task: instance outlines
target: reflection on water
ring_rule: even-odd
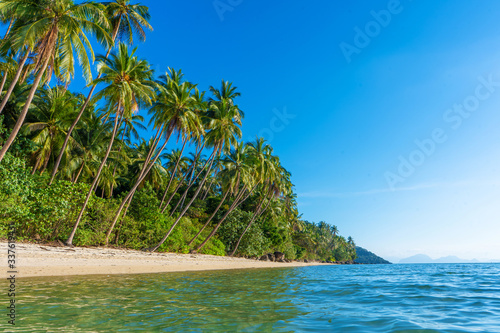
[[[125,332],[132,331],[155,332],[256,332],[314,332],[500,332],[500,292],[499,281],[500,265],[479,264],[471,265],[442,265],[327,266],[295,268],[131,275],[25,279],[18,280],[19,292],[17,299],[17,324],[13,332]]]

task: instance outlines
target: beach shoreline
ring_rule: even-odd
[[[63,276],[90,275],[134,274],[217,270],[240,269],[298,267],[320,265],[326,265],[321,263],[285,262],[274,262],[232,257],[227,257],[199,254],[155,253],[134,250],[102,247],[69,247],[17,242],[15,248],[17,278]],[[7,257],[8,243],[4,239],[0,243],[0,251]],[[8,267],[4,267],[4,275],[8,277]]]

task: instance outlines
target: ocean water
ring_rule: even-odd
[[[0,326],[6,332],[401,332],[500,332],[500,264],[427,264],[423,265],[371,265],[331,266],[158,274],[24,279],[18,280],[16,326],[6,325],[7,320],[4,314]]]

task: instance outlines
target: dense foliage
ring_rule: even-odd
[[[338,229],[323,222],[317,224],[300,220],[290,175],[271,146],[261,138],[246,143],[241,141],[241,129],[244,113],[235,102],[240,95],[233,83],[222,81],[220,87],[210,87],[208,92],[200,91],[196,84],[186,80],[180,70],[171,69],[156,76],[147,60],[136,57],[132,44],[134,35],[143,41],[150,26],[148,8],[125,0],[116,0],[105,4],[89,2],[75,4],[70,0],[1,0],[0,15],[7,28],[0,49],[1,94],[0,119],[0,236],[5,236],[8,224],[15,221],[18,239],[91,246],[104,245],[156,251],[194,252],[255,257],[271,251],[281,251],[290,259],[353,260],[356,254],[354,241],[338,235]],[[77,59],[90,88],[86,95],[70,91]],[[94,59],[92,45],[88,40],[92,36],[109,52]],[[149,124],[144,121],[143,113],[148,113]]]

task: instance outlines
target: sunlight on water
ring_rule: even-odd
[[[223,271],[135,275],[24,279],[19,281],[20,292],[18,296],[17,324],[14,330],[7,328],[6,332],[123,332],[132,331],[155,332],[235,332],[326,332],[500,332],[500,288],[499,283],[500,264],[440,264],[436,265],[387,265],[327,266],[280,269]]]

